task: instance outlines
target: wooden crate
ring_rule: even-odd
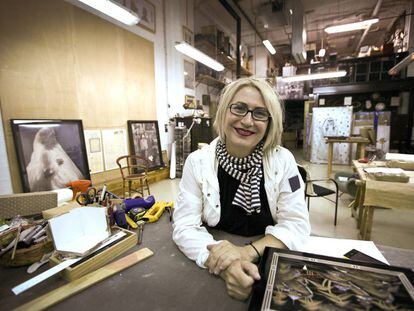
[[[137,244],[137,234],[134,232],[120,228],[115,228],[123,231],[127,234],[126,238],[122,239],[121,241],[90,258],[87,260],[74,267],[69,267],[60,272],[61,276],[67,280],[70,281],[77,279],[103,266],[131,248]],[[52,267],[60,263],[59,259],[55,257],[51,257],[48,264]]]

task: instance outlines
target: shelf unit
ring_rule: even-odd
[[[222,52],[217,49],[216,45],[207,40],[203,39],[195,39],[195,47],[204,53],[221,63],[222,63],[225,68],[231,71],[236,71],[237,65],[236,61],[231,57]],[[221,89],[225,86],[225,83],[219,80],[205,74],[196,74],[196,81],[213,87]],[[253,74],[245,68],[241,66],[241,75],[246,76],[250,76]]]
[[[200,83],[205,84],[212,87],[219,89],[223,89],[226,84],[223,82],[210,76],[200,74],[196,76],[196,81]]]

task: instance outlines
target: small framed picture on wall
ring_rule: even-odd
[[[184,76],[185,88],[192,89],[194,89],[195,85],[195,67],[194,63],[184,60]]]
[[[146,0],[124,0],[124,5],[129,9],[136,13],[140,19],[137,25],[138,26],[147,30],[153,33],[157,32],[156,31],[156,10],[154,4]]]
[[[194,45],[194,36],[192,31],[188,28],[184,26],[183,27],[183,41],[191,45]]]

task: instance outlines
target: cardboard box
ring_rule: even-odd
[[[105,265],[137,244],[138,239],[136,233],[131,231],[116,227],[115,226],[115,230],[120,230],[128,234],[124,238],[115,244],[92,256],[85,261],[78,263],[73,267],[69,267],[60,272],[60,275],[67,280],[70,281],[77,279]],[[51,257],[48,264],[52,267],[62,262],[57,257]]]
[[[57,193],[49,191],[44,192],[22,193],[7,195],[0,195],[0,218],[11,218],[17,215],[25,216],[32,215],[40,213],[44,210],[56,207],[58,204]]]

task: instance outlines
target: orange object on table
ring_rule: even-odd
[[[75,199],[76,194],[79,192],[86,192],[91,185],[92,184],[90,180],[76,180],[78,181],[73,181],[66,184],[66,186],[71,187],[73,192],[73,198],[71,199]]]

